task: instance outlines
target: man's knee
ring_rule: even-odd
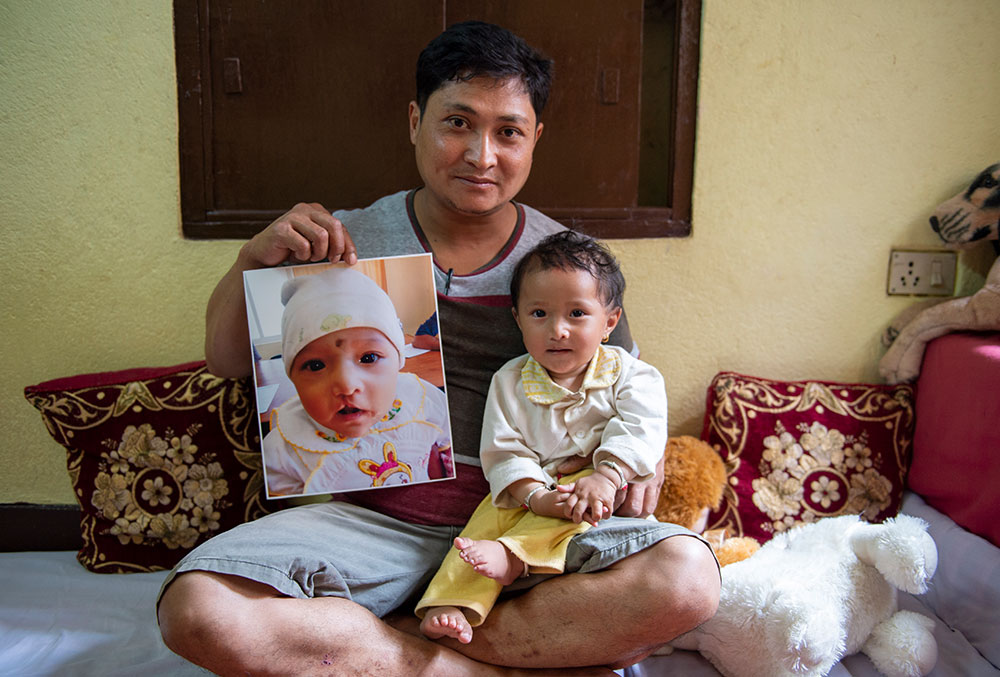
[[[696,627],[713,616],[718,606],[720,583],[719,571],[714,555],[704,542],[693,537],[675,536],[661,541],[647,549],[628,558],[621,563],[628,572],[629,580],[633,580],[637,588],[632,596],[632,608],[641,614],[643,630],[648,632],[650,641],[665,642]]]
[[[682,618],[683,632],[692,629],[714,616],[718,606],[721,580],[717,562],[709,547],[702,541],[693,537],[679,536],[663,540],[651,549],[652,561],[656,563],[655,574],[651,579],[653,596],[662,602],[662,613],[675,619],[675,623]]]
[[[196,591],[203,586],[199,585],[200,572],[179,575],[162,594],[157,610],[157,617],[162,638],[169,649],[183,656],[187,654],[186,648],[192,638],[204,632],[202,615],[198,611],[203,599]]]
[[[199,571],[180,574],[163,593],[157,610],[157,614],[161,635],[167,647],[176,653],[198,663],[198,656],[208,647],[217,647],[232,643],[241,634],[233,632],[243,615],[239,603],[244,599],[239,592],[242,579],[225,580],[231,578]]]

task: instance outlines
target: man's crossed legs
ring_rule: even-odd
[[[390,624],[378,618],[418,597],[459,529],[410,525],[348,504],[330,503],[283,511],[212,538],[186,558],[165,585],[157,612],[166,645],[182,656],[218,674],[472,675],[521,673],[517,668],[552,668],[586,666],[622,667],[638,661],[667,641],[709,619],[717,608],[720,572],[711,551],[701,540],[691,536],[666,537],[676,527],[656,524],[643,536],[601,528],[589,530],[590,539],[572,543],[566,569],[586,572],[555,576],[496,606],[469,645],[447,638],[432,643],[419,635],[416,619],[408,614],[396,616]],[[595,668],[590,674],[610,674],[605,668]]]

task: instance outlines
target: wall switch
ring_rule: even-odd
[[[943,250],[915,250],[893,249],[890,255],[888,271],[887,291],[889,295],[942,296],[954,296],[958,255],[957,251]]]

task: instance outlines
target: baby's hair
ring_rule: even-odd
[[[571,230],[566,230],[549,236],[540,242],[520,260],[513,272],[510,287],[512,307],[517,307],[521,285],[525,276],[530,272],[554,269],[586,271],[596,280],[599,294],[606,308],[615,309],[622,307],[625,283],[618,261],[606,247],[594,239]]]

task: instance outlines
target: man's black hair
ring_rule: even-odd
[[[431,94],[448,81],[464,81],[483,76],[501,80],[514,77],[521,81],[530,98],[537,119],[546,105],[552,76],[552,61],[531,47],[520,37],[502,27],[479,21],[470,21],[452,25],[428,44],[418,58],[416,76],[416,101],[422,115]]]
[[[523,279],[530,272],[554,269],[586,271],[596,280],[598,291],[606,308],[614,310],[622,307],[625,283],[618,261],[606,247],[594,239],[571,230],[566,230],[548,236],[539,243],[520,260],[513,271],[510,286],[512,307],[516,308]]]

